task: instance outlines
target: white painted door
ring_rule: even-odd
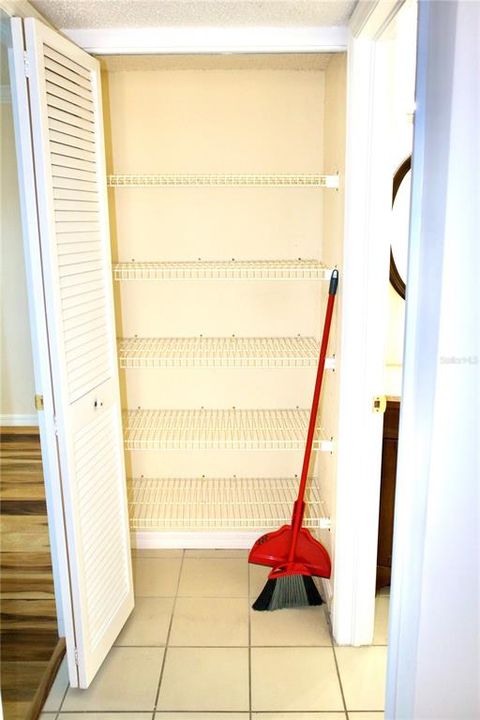
[[[36,213],[38,221],[30,243],[39,238],[44,296],[35,300],[44,303],[49,349],[49,359],[64,521],[66,552],[62,576],[70,587],[61,589],[71,597],[72,623],[65,624],[71,686],[88,687],[133,608],[133,594],[114,318],[104,157],[99,62],[38,21],[30,18],[23,21],[13,20],[16,82],[27,83],[30,116],[18,114],[23,150],[31,139],[34,164],[35,196],[24,177],[27,211]],[[24,67],[19,68],[20,58],[24,59]]]

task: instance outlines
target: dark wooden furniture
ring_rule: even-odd
[[[0,488],[1,510],[0,520],[1,536],[0,571],[1,593],[0,635],[1,647],[1,683],[3,707],[5,720],[24,720],[38,716],[41,706],[64,650],[64,643],[57,646],[58,640],[57,624],[41,453],[38,429],[22,427],[4,428],[0,429]]]
[[[382,587],[390,585],[392,552],[395,491],[395,484],[397,464],[398,434],[399,424],[400,398],[387,398],[386,412],[384,416],[380,503],[376,584],[377,590]]]

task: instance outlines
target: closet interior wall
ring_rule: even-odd
[[[144,515],[144,527],[132,518],[132,529],[212,531],[274,528],[290,515],[277,497],[275,479],[287,479],[293,488],[301,468],[305,430],[280,430],[273,446],[268,439],[272,413],[260,416],[257,411],[291,410],[299,424],[298,409],[310,409],[317,359],[317,348],[301,349],[302,338],[320,338],[328,285],[328,269],[342,264],[342,240],[345,85],[345,55],[274,56],[102,57],[107,170],[110,175],[197,174],[278,176],[340,173],[340,189],[275,186],[275,177],[263,186],[198,185],[151,187],[109,187],[113,263],[182,262],[216,262],[317,260],[328,266],[313,279],[304,279],[302,271],[284,272],[282,279],[270,279],[257,272],[257,279],[127,279],[117,270],[115,286],[117,333],[121,352],[126,338],[176,338],[170,346],[150,351],[148,363],[140,354],[121,362],[122,403],[127,410],[252,410],[244,418],[248,434],[242,439],[227,429],[223,438],[228,450],[214,445],[197,450],[175,422],[162,437],[179,450],[157,446],[153,424],[146,432],[130,433],[127,443],[127,473],[131,479],[170,479],[188,492],[188,484],[178,479],[192,479],[190,506],[199,500],[198,484],[216,477],[225,481],[222,497],[231,519],[225,523],[205,519],[182,526],[182,509],[171,528]],[[337,379],[330,360],[320,418],[327,442],[317,454],[314,473],[323,477],[314,483],[327,503],[311,511],[313,526],[319,525],[313,516],[335,513],[335,449],[337,417]],[[235,514],[241,499],[242,478],[257,479],[265,521],[246,515],[245,522]],[[202,345],[183,356],[178,338],[221,338],[206,355]],[[261,349],[257,341],[239,361],[232,338],[263,338]],[[329,355],[338,354],[337,309],[333,325]],[[320,538],[332,552],[331,531],[320,530]],[[212,437],[204,423],[197,439],[207,439]],[[133,515],[140,510],[130,490]],[[297,338],[277,346],[272,339]]]

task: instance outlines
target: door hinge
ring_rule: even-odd
[[[44,409],[44,399],[43,395],[37,394],[34,397],[34,401],[35,409],[38,411],[43,411]]]
[[[24,73],[27,78],[31,77],[30,76],[30,64],[28,55],[27,51],[24,51],[23,55],[24,63]]]
[[[75,663],[78,667],[79,663],[79,657],[77,648],[74,649],[74,655]]]
[[[372,409],[374,413],[384,414],[386,410],[387,400],[385,395],[380,396],[375,396],[373,399],[373,405]]]

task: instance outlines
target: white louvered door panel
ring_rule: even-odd
[[[36,20],[27,19],[24,26],[41,250],[61,474],[75,637],[67,637],[67,653],[77,656],[77,668],[69,661],[71,686],[88,687],[133,607],[133,594],[113,306],[101,108],[99,64],[96,60]]]

